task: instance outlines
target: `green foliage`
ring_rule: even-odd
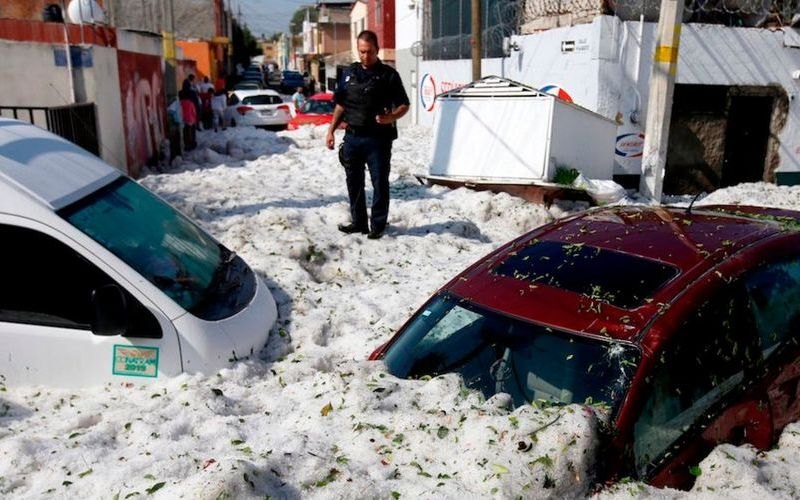
[[[302,24],[306,17],[307,11],[310,22],[316,22],[318,18],[318,12],[316,8],[309,6],[298,8],[293,15],[289,24],[290,31],[292,35],[299,35],[302,31]]]
[[[557,184],[565,185],[570,186],[580,173],[579,171],[574,168],[557,167],[554,177],[553,182]]]

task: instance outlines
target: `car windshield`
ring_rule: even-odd
[[[305,103],[302,110],[304,113],[315,114],[329,114],[333,113],[333,101],[328,101],[310,100]]]
[[[109,185],[59,211],[59,215],[121,259],[177,303],[201,319],[216,320],[227,317],[241,310],[255,294],[255,279],[253,273],[243,261],[213,239],[187,218],[137,183],[124,176]]]
[[[251,105],[267,105],[280,104],[284,101],[278,96],[270,95],[253,95],[242,98],[242,104]]]
[[[398,377],[417,378],[453,372],[461,375],[467,387],[480,391],[487,398],[502,392],[511,396],[516,407],[539,400],[557,404],[604,404],[616,411],[626,392],[639,359],[639,349],[627,343],[592,339],[525,322],[485,310],[467,301],[448,295],[439,295],[422,309],[389,347],[384,357],[389,372]]]

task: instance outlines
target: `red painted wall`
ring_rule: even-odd
[[[141,167],[158,158],[160,143],[166,135],[166,101],[164,93],[164,79],[161,60],[158,56],[134,53],[118,50],[118,61],[124,133],[127,141],[126,152],[129,174],[134,177],[138,177]]]
[[[366,23],[367,29],[374,31],[377,35],[380,47],[384,49],[395,49],[395,0],[380,0],[382,5],[382,14],[379,19],[376,19],[377,6],[378,0],[368,0],[367,9],[367,21]]]
[[[22,42],[57,43],[64,43],[64,24],[58,23],[13,19],[0,19],[0,39]],[[115,29],[106,27],[90,25],[83,25],[83,31],[81,35],[81,26],[76,24],[67,24],[70,43],[77,44],[82,40],[87,44],[110,47],[116,47],[117,42]]]

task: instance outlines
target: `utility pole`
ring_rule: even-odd
[[[176,55],[174,11],[173,0],[167,0],[166,4],[162,4],[162,11],[161,15],[162,23],[161,30],[164,43],[163,49],[166,61],[165,70],[165,93],[169,103],[173,98],[177,96],[177,62]]]
[[[658,204],[661,200],[665,166],[677,65],[683,6],[683,0],[662,0],[660,10],[654,59],[649,84],[649,92],[641,179],[640,180],[640,193]]]
[[[481,78],[482,37],[481,16],[481,4],[482,0],[471,0],[471,24],[472,38],[471,42],[472,70],[472,80],[475,81]]]
[[[228,55],[227,60],[227,69],[226,73],[230,81],[231,76],[239,76],[234,74],[233,49],[233,42],[234,38],[233,31],[233,19],[232,21],[233,12],[231,0],[228,0],[228,8],[226,13],[227,25],[227,35],[228,39],[227,52]]]

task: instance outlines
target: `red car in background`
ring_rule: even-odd
[[[334,108],[333,93],[317,93],[308,99],[301,108],[291,120],[288,125],[288,130],[295,130],[303,125],[310,125],[314,126],[328,124],[332,122]],[[338,128],[345,128],[346,124],[342,123]]]
[[[388,343],[378,348],[369,359],[383,359],[390,373],[407,379],[459,372],[466,386],[479,391],[487,398],[502,392],[510,395],[515,407],[533,403],[602,405],[610,427],[602,436],[605,446],[596,480],[603,483],[630,476],[657,486],[688,488],[693,484],[701,460],[719,443],[750,444],[763,450],[776,442],[786,424],[800,419],[800,212],[747,206],[708,206],[700,208],[630,207],[600,208],[543,226],[503,246],[463,271],[428,300]]]

